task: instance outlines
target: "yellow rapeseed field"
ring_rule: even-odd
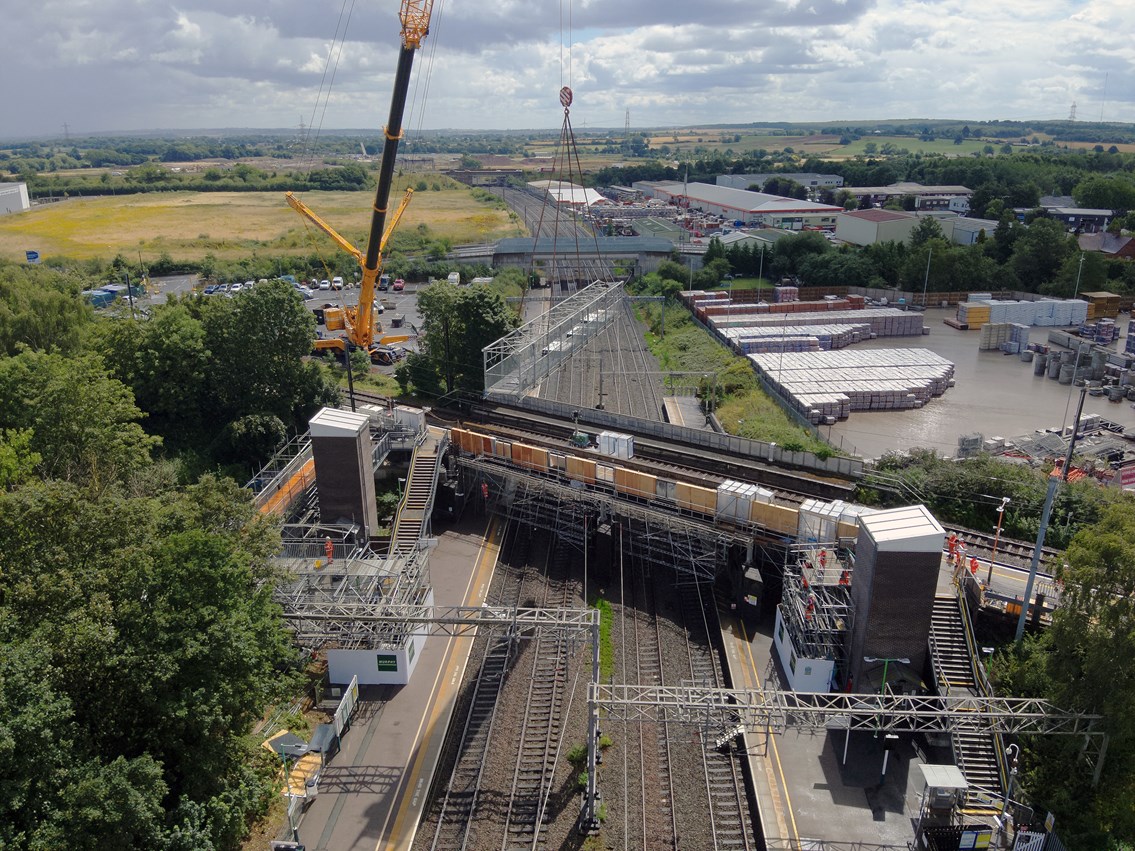
[[[117,254],[153,257],[164,253],[176,260],[198,260],[210,253],[220,260],[239,259],[256,250],[295,255],[334,250],[331,240],[287,206],[282,193],[234,193],[162,192],[158,193],[70,199],[33,208],[28,212],[0,217],[0,257],[22,261],[26,250],[37,250],[44,260],[60,255],[77,259],[112,258]],[[518,233],[507,212],[475,200],[468,189],[417,192],[399,227],[403,231],[425,224],[434,238],[449,238],[454,244],[489,241]],[[308,192],[301,199],[337,231],[363,249],[369,229],[373,192]],[[400,197],[400,193],[392,198],[392,207]]]

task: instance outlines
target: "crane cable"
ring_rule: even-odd
[[[308,131],[304,138],[304,144],[300,159],[301,165],[311,166],[314,161],[314,144],[320,135],[325,118],[339,63],[342,57],[347,35],[356,0],[343,0],[325,62],[318,91],[313,105]],[[324,271],[325,280],[334,277],[323,249],[324,242],[322,234],[318,234],[311,223],[305,217],[304,221],[307,241],[314,250]],[[296,192],[297,197],[301,197],[303,192]]]

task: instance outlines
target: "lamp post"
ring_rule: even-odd
[[[1018,772],[1018,759],[1020,750],[1018,745],[1014,743],[1007,746],[1005,750],[1005,755],[1009,763],[1009,773],[1006,788],[1003,799],[1002,812],[1003,823],[1007,817],[1006,813],[1008,805],[1010,801],[1013,784]]]
[[[991,582],[996,553],[1002,526],[1004,512],[1007,505],[1010,501],[1010,497],[1002,497],[1002,501],[1000,506],[996,510],[998,514],[998,519],[988,572],[986,578],[986,586],[990,586]]]
[[[1079,261],[1077,277],[1074,291],[1073,300],[1077,299],[1082,273],[1082,268],[1085,257],[1085,252],[1082,251]]]

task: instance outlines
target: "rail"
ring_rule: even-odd
[[[851,479],[862,479],[865,473],[863,460],[839,456],[821,458],[813,453],[788,449],[775,443],[767,443],[729,434],[711,432],[589,408],[582,408],[532,397],[514,398],[497,398],[487,393],[487,399],[494,402],[539,412],[571,422],[577,417],[579,422],[606,429],[633,433],[696,446],[716,452]]]

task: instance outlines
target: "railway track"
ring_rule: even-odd
[[[712,730],[702,732],[706,736],[692,745],[699,750],[705,781],[705,798],[708,803],[710,841],[705,847],[751,851],[754,847],[753,830],[741,770],[732,752],[721,753],[707,739]],[[700,585],[695,585],[696,592],[678,593],[679,603],[685,628],[690,680],[695,685],[722,689],[726,684],[714,646],[710,621],[713,615]],[[723,729],[732,723],[723,717],[719,726]]]
[[[540,847],[549,818],[547,802],[559,756],[564,699],[568,688],[567,675],[570,639],[563,634],[549,637],[541,635],[533,639],[532,662],[520,744],[517,753],[505,820],[505,830],[501,845],[502,851],[523,851]],[[542,606],[546,608],[566,608],[577,595],[576,583],[572,577],[566,548],[554,544],[554,563],[548,573]]]
[[[488,635],[484,653],[473,688],[473,692],[458,746],[456,760],[438,809],[431,851],[463,851],[476,844],[477,812],[489,745],[497,726],[497,708],[508,670],[515,653],[516,637],[500,634]],[[522,567],[505,572],[502,582],[493,584],[492,603],[504,606],[519,606],[523,574],[527,569],[531,536],[513,531],[508,563]]]
[[[624,848],[677,849],[679,836],[672,771],[671,743],[666,725],[656,720],[637,722],[633,734],[627,736],[627,746],[624,750]],[[634,681],[641,685],[664,685],[662,640],[657,612],[657,586],[653,581],[648,563],[632,568],[627,603],[622,609],[622,639],[624,674],[633,674]],[[629,784],[633,781],[628,762],[636,756],[631,752],[637,747],[637,796],[630,796]],[[634,655],[630,661],[625,658],[628,646]]]
[[[997,542],[996,560],[1000,564],[1005,564],[1023,569],[1029,569],[1035,548],[1035,544],[1008,538],[1001,536]],[[995,536],[960,527],[948,526],[946,532],[954,532],[966,543],[967,555],[988,559],[992,552]],[[1040,575],[1051,576],[1064,561],[1062,551],[1044,546],[1038,571]]]

